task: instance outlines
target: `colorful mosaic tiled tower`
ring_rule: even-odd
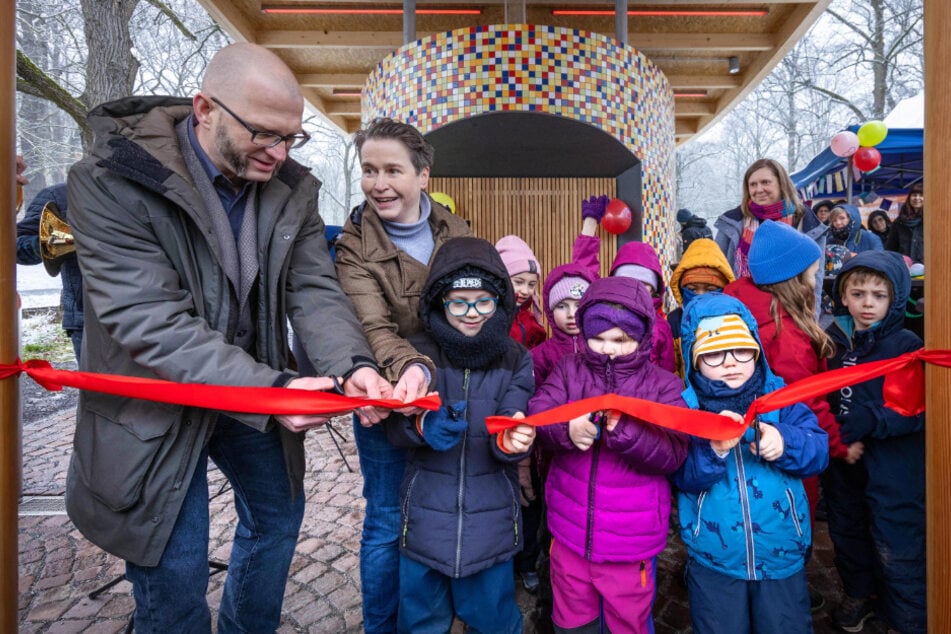
[[[674,183],[674,100],[667,78],[646,56],[601,34],[550,26],[514,24],[479,26],[442,33],[407,44],[383,60],[368,78],[363,101],[363,119],[386,116],[409,122],[426,134],[453,122],[473,116],[502,111],[538,112],[566,117],[595,126],[619,140],[642,162],[643,237],[657,249],[665,266],[676,256],[672,214]]]

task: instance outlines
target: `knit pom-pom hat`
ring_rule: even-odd
[[[748,265],[753,282],[758,285],[778,283],[796,277],[822,258],[823,254],[816,242],[786,223],[766,220],[758,228],[753,237],[748,256]]]

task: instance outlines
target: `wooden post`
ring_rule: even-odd
[[[15,363],[18,351],[17,306],[15,264],[15,204],[16,200],[15,163],[15,2],[0,3],[0,31],[0,74],[4,88],[0,91],[0,190],[6,203],[0,202],[0,259],[0,364]],[[17,632],[18,578],[18,540],[17,511],[20,477],[19,385],[17,376],[0,380],[0,632]]]
[[[924,170],[925,216],[925,346],[931,349],[951,349],[951,329],[948,325],[949,285],[951,278],[951,221],[949,217],[951,149],[948,140],[951,136],[951,78],[947,71],[951,61],[951,38],[946,37],[951,22],[951,4],[946,0],[924,0],[925,83]],[[928,365],[926,373],[927,410],[926,415],[927,532],[928,632],[951,632],[951,520],[951,370]]]

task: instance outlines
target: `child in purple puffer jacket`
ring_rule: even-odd
[[[651,613],[655,590],[656,555],[666,547],[671,491],[665,475],[677,470],[687,455],[688,437],[625,415],[608,420],[601,427],[585,415],[568,422],[538,428],[537,441],[553,455],[546,485],[549,527],[552,534],[551,563],[555,627],[574,632],[598,632],[602,624],[614,634],[652,632]],[[577,318],[586,343],[580,354],[563,357],[528,404],[532,414],[581,399],[611,393],[683,407],[681,379],[649,362],[655,313],[650,296],[642,284],[630,278],[614,277],[593,281],[580,303]]]

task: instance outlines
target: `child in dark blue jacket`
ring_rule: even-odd
[[[855,463],[835,459],[822,477],[830,534],[835,550],[835,562],[847,596],[833,612],[833,621],[847,631],[858,632],[874,610],[903,634],[926,632],[925,487],[925,446],[924,415],[904,416],[884,406],[882,377],[839,389],[829,398],[845,443],[862,442],[865,451]],[[904,314],[911,284],[908,270],[899,253],[870,251],[857,254],[844,265],[834,283],[835,321],[827,330],[836,345],[836,353],[829,366],[835,368],[888,359],[922,348],[922,342],[913,332],[903,329]],[[878,606],[871,599],[878,593]]]
[[[533,426],[523,425],[489,436],[484,419],[492,415],[523,415],[534,389],[532,359],[527,350],[508,336],[517,306],[507,270],[493,245],[482,239],[466,237],[450,239],[436,253],[420,301],[420,317],[426,332],[409,338],[417,350],[433,360],[436,367],[436,388],[444,404],[438,411],[419,415],[393,414],[385,423],[388,440],[411,450],[401,486],[400,587],[398,626],[401,632],[449,632],[455,614],[474,631],[513,634],[522,632],[522,615],[516,603],[512,559],[523,546],[522,522],[517,463],[527,456],[535,434]]]
[[[731,441],[713,441],[692,437],[685,463],[672,479],[679,490],[678,505],[681,535],[688,552],[687,579],[692,625],[696,634],[804,633],[813,631],[804,565],[811,540],[809,509],[801,478],[819,474],[828,464],[828,439],[811,410],[801,403],[761,415],[755,425]],[[742,423],[742,416],[754,399],[782,387],[784,381],[772,373],[764,357],[755,319],[739,300],[716,292],[699,296],[686,306],[682,322],[682,346],[687,386],[682,395],[692,408],[719,413]]]

